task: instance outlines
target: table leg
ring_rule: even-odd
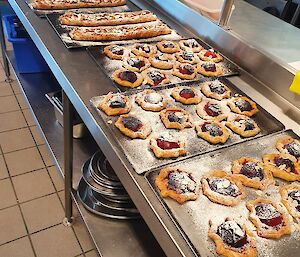
[[[9,65],[8,61],[6,57],[6,46],[4,34],[3,28],[2,17],[2,13],[0,9],[0,35],[1,49],[3,62],[5,74],[6,74],[7,82],[11,81],[10,80],[10,74]]]

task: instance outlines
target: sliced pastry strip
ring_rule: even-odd
[[[205,76],[220,76],[224,75],[224,71],[221,65],[214,62],[200,62],[197,66],[198,73],[199,73]]]
[[[255,102],[244,96],[239,96],[241,97],[234,97],[229,100],[228,99],[228,104],[231,110],[236,113],[239,114],[245,115],[250,117],[257,113],[259,111]]]
[[[153,87],[160,86],[167,84],[171,83],[170,82],[169,76],[163,71],[158,70],[149,68],[151,69],[144,70],[142,74],[144,78],[144,82],[149,85]]]
[[[217,62],[215,63],[222,61],[223,59],[223,57],[213,49],[207,49],[209,50],[204,49],[200,51],[198,55],[201,60],[206,61],[213,62]]]
[[[280,152],[292,155],[293,156],[298,159],[299,162],[300,160],[300,140],[295,139],[289,136],[285,136],[285,137],[279,139],[276,144],[276,147]]]
[[[199,52],[204,48],[194,39],[183,39],[185,40],[180,40],[179,43],[180,47],[185,51],[190,51],[195,53]]]
[[[136,55],[138,56],[149,57],[150,57],[157,53],[157,49],[156,46],[152,46],[154,45],[143,43],[145,44],[139,43],[138,43],[134,45],[131,51]]]
[[[160,111],[166,107],[167,103],[167,99],[161,94],[160,93],[153,90],[148,89],[141,92],[136,95],[136,101],[144,110],[149,111]]]
[[[150,67],[150,62],[145,58],[141,56],[133,56],[129,57],[123,58],[123,64],[124,68],[129,70],[137,72],[141,72],[146,69]]]
[[[115,45],[111,45],[104,47],[104,52],[109,58],[114,59],[120,60],[124,57],[126,50],[123,46]]]
[[[196,68],[192,65],[187,63],[178,63],[180,64],[176,64],[173,68],[173,75],[174,75],[182,79],[191,80],[195,78],[197,73],[197,72]]]
[[[181,129],[192,127],[192,122],[191,124],[189,113],[182,109],[177,107],[170,107],[165,109],[160,112],[160,117],[165,127],[171,129],[176,129],[183,130]]]
[[[169,197],[175,200],[179,203],[182,204],[187,201],[191,200],[195,200],[198,198],[199,190],[199,185],[196,181],[192,174],[180,169],[176,168],[163,168],[160,172],[155,181],[156,185],[160,191],[161,196],[165,198]]]
[[[182,63],[196,64],[199,60],[195,54],[193,53],[195,52],[181,51],[183,52],[179,52],[175,54],[176,57],[179,62]]]
[[[285,235],[291,234],[291,230],[288,217],[284,210],[278,205],[273,201],[269,199],[258,198],[258,199],[247,202],[246,206],[250,213],[249,218],[256,227],[258,236],[271,239],[277,239]]]
[[[135,88],[141,85],[144,79],[142,75],[136,72],[130,70],[124,69],[119,69],[121,70],[117,70],[113,73],[112,78],[116,83],[122,86],[131,88]]]
[[[152,66],[159,69],[172,69],[175,63],[176,59],[173,55],[164,53],[158,53],[153,56],[149,58],[149,60]]]
[[[204,82],[201,88],[202,91],[204,95],[210,98],[213,98],[217,100],[221,100],[223,99],[230,98],[231,94],[231,91],[225,84],[218,80],[212,80],[214,81],[210,81]]]
[[[217,254],[227,257],[257,257],[257,251],[254,236],[247,228],[245,225],[241,225],[236,221],[232,219],[226,218],[225,221],[218,225],[213,223],[212,221],[209,221],[210,228],[208,234],[209,238],[213,240],[216,246],[216,250]]]
[[[281,196],[281,200],[284,205],[288,211],[299,224],[300,220],[300,184],[298,183],[291,183],[293,184],[284,185],[280,187],[279,191]]]
[[[157,47],[160,51],[164,53],[168,53],[170,54],[175,53],[180,51],[180,47],[179,46],[176,42],[172,41],[165,40],[161,41],[157,43]]]
[[[229,108],[224,104],[222,102],[210,99],[208,99],[201,102],[201,103],[197,105],[196,111],[199,116],[203,119],[208,120],[222,121],[222,120],[226,119],[230,112]]]
[[[191,87],[185,86],[178,86],[173,89],[171,94],[175,99],[175,100],[187,105],[192,104],[196,104],[200,103],[201,99],[201,97],[198,91]]]
[[[246,196],[244,188],[241,182],[237,180],[232,176],[221,170],[214,170],[205,175],[201,180],[203,193],[205,195],[213,202],[224,205],[229,206],[234,206],[239,204],[241,200],[245,198]]]
[[[130,101],[128,97],[119,93],[113,93],[111,92],[106,95],[103,98],[101,102],[98,106],[98,108],[105,112],[107,116],[113,116],[118,115],[125,114],[130,112],[132,106]]]

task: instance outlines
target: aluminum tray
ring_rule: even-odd
[[[99,114],[110,128],[117,141],[137,173],[140,174],[144,172],[172,162],[187,158],[185,157],[179,157],[176,159],[157,159],[149,148],[149,141],[152,136],[159,135],[161,132],[168,131],[175,136],[186,142],[187,156],[191,156],[211,151],[226,146],[241,142],[250,139],[245,139],[234,133],[231,133],[230,139],[223,145],[213,145],[202,139],[197,137],[194,128],[187,128],[181,131],[165,128],[159,117],[159,112],[145,111],[134,102],[136,92],[131,92],[123,93],[130,97],[133,107],[131,112],[146,120],[151,124],[153,132],[146,140],[138,139],[130,139],[122,134],[114,125],[114,124],[118,117],[111,117],[107,116],[101,111],[97,107],[102,98],[100,97],[95,97],[91,99],[91,102],[97,110]],[[261,129],[261,133],[255,137],[259,137],[277,132],[284,129],[284,125],[277,120],[260,106],[258,106],[260,111],[253,118]],[[168,97],[168,106],[177,106],[184,109],[190,113],[193,121],[200,120],[195,111],[195,105],[184,105],[175,101],[170,95],[172,88],[178,85],[170,85],[166,88],[155,88],[158,90],[164,95]],[[226,79],[220,79],[232,90],[233,94],[241,94],[245,95]],[[180,85],[188,85],[194,87],[199,88],[199,82],[180,83]]]
[[[122,60],[115,60],[111,59],[105,55],[103,51],[103,47],[89,47],[87,50],[93,58],[97,64],[105,73],[109,78],[112,78],[112,74],[117,70],[121,68],[123,63]],[[231,76],[239,74],[239,70],[237,66],[229,60],[229,59],[222,55],[224,60],[218,64],[221,64],[225,72],[224,77]],[[172,74],[172,70],[161,70],[168,74],[170,80],[170,84],[180,83],[190,81],[192,80],[185,80],[173,75]],[[199,39],[195,39],[206,49],[210,49],[210,46]],[[130,89],[122,86],[121,86],[114,82],[115,86],[121,91],[126,91]],[[133,48],[133,44],[128,45],[121,41],[122,45],[126,48],[128,52]],[[201,80],[205,77],[198,73],[193,81],[197,81]],[[144,85],[140,87],[143,88],[149,87],[148,85]],[[150,42],[151,45],[155,45],[157,42]]]
[[[243,224],[244,222],[255,234],[254,227],[248,219],[248,211],[245,206],[246,201],[260,197],[270,198],[280,204],[280,196],[278,190],[278,186],[284,184],[282,180],[276,179],[276,184],[270,187],[264,192],[254,189],[246,188],[247,197],[238,206],[232,207],[228,207],[210,202],[206,196],[200,194],[198,199],[181,205],[169,198],[163,199],[159,196],[159,191],[155,184],[155,179],[160,171],[158,170],[146,174],[146,178],[153,189],[168,211],[176,221],[182,231],[190,241],[201,257],[219,256],[215,252],[215,246],[212,240],[209,239],[207,235],[209,227],[208,224],[210,218],[213,222],[220,223],[227,217],[234,218]],[[225,148],[200,156],[179,162],[171,166],[180,168],[192,172],[195,178],[199,181],[204,173],[208,172],[215,169],[221,169],[230,173],[231,166],[231,162],[241,157],[246,156],[261,159],[264,154],[276,152],[275,144],[278,139],[285,135],[290,135],[295,138],[300,138],[291,131],[279,133]],[[257,236],[255,237],[259,257],[275,257],[299,256],[300,246],[300,227],[291,221],[293,232],[291,236],[287,236],[277,240],[264,239]]]

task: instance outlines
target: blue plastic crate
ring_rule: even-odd
[[[3,17],[4,23],[4,30],[6,34],[7,40],[12,43],[16,62],[17,68],[19,73],[36,73],[49,71],[49,68],[42,56],[33,42],[30,38],[18,38],[16,30],[14,26],[14,19],[18,17],[15,15],[6,15]]]

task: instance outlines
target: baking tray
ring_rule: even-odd
[[[95,97],[91,99],[91,103],[96,109],[99,114],[112,131],[113,135],[120,146],[123,150],[129,161],[132,165],[136,172],[140,174],[144,172],[172,162],[180,160],[201,153],[209,152],[222,147],[242,142],[249,139],[245,139],[234,133],[231,133],[230,139],[223,145],[213,145],[202,139],[197,137],[194,128],[187,128],[180,131],[165,128],[159,117],[159,112],[146,111],[134,102],[135,95],[140,91],[132,92],[122,93],[128,95],[132,103],[132,109],[130,113],[134,114],[148,121],[151,126],[153,131],[149,137],[145,140],[139,139],[132,140],[121,133],[114,125],[114,124],[118,117],[106,116],[104,112],[100,111],[97,107],[102,98],[101,97]],[[149,142],[151,137],[170,130],[170,133],[182,140],[186,141],[187,156],[179,157],[176,159],[159,159],[155,157],[153,153],[149,148]],[[284,129],[283,123],[281,123],[270,114],[258,105],[260,111],[253,117],[262,131],[257,136],[250,138],[251,139],[280,131]],[[168,97],[168,106],[176,106],[184,109],[190,113],[192,121],[200,120],[195,111],[195,105],[184,105],[174,100],[170,95],[171,89],[178,85],[170,85],[167,87],[154,89],[159,91],[164,95]],[[223,82],[232,90],[233,94],[244,94],[225,78],[220,80]],[[182,86],[189,86],[199,88],[199,82],[189,82],[180,84]],[[203,95],[203,101],[205,98]]]
[[[87,48],[87,50],[93,58],[97,64],[104,72],[109,78],[112,78],[112,74],[118,69],[122,68],[122,60],[115,60],[111,59],[105,55],[103,51],[104,47],[98,47],[91,47]],[[221,54],[223,56],[224,60],[218,64],[221,64],[225,72],[225,73],[222,77],[234,76],[239,74],[239,68],[227,58]],[[204,76],[200,74],[196,75],[195,79],[191,80],[186,80],[179,78],[176,76],[172,75],[172,69],[168,70],[156,69],[151,67],[156,70],[160,70],[168,74],[170,80],[170,84],[181,83],[187,81],[198,81],[204,78]],[[122,41],[120,45],[124,46],[129,53],[133,47],[133,44],[126,44]],[[200,40],[195,38],[206,50],[212,48],[207,44]],[[114,82],[115,86],[121,91],[126,91],[130,89],[125,87],[124,87]],[[156,42],[150,42],[151,45],[156,45]],[[150,86],[142,85],[141,88],[145,88]],[[173,40],[177,42],[179,40]]]
[[[249,213],[245,205],[247,201],[261,197],[272,199],[280,204],[280,196],[278,190],[279,185],[286,184],[281,180],[275,178],[276,184],[270,187],[264,192],[254,189],[246,188],[247,197],[238,205],[234,207],[228,207],[218,204],[212,203],[207,197],[200,193],[199,198],[195,201],[191,201],[181,205],[169,198],[161,198],[158,189],[155,184],[155,180],[160,170],[157,170],[146,174],[146,178],[155,193],[174,220],[183,234],[196,250],[200,256],[207,257],[218,256],[215,252],[215,246],[212,240],[209,239],[207,235],[209,228],[208,222],[211,219],[214,223],[219,224],[227,217],[233,218],[242,224],[245,223],[248,228],[256,235],[253,224],[247,219]],[[246,156],[261,159],[264,154],[276,152],[275,144],[277,140],[283,136],[289,135],[295,138],[300,138],[290,130],[279,133],[225,148],[200,156],[176,163],[172,167],[180,168],[193,173],[192,174],[198,182],[204,173],[208,172],[215,169],[222,169],[230,174],[231,162],[241,157]],[[291,236],[287,236],[277,240],[266,239],[255,236],[255,240],[257,244],[258,257],[275,257],[299,256],[300,248],[300,230],[298,225],[291,223],[293,232]]]

